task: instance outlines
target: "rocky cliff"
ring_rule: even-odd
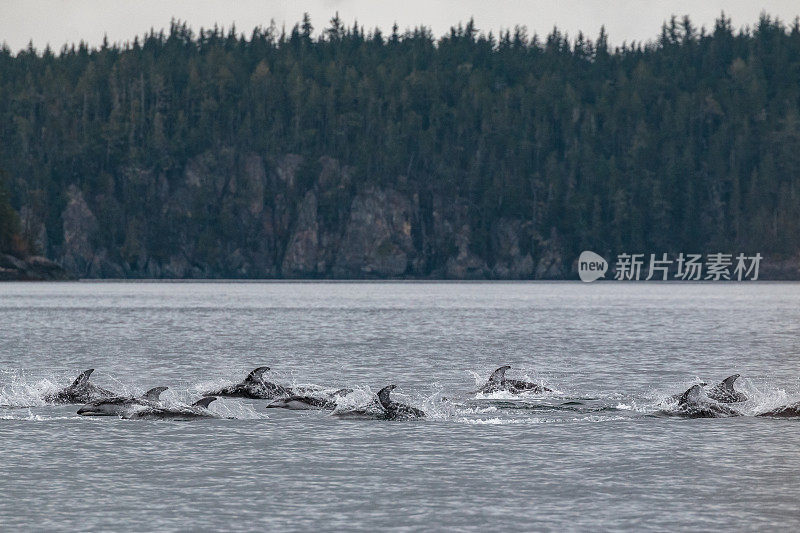
[[[360,279],[575,279],[577,253],[554,228],[546,228],[536,221],[511,216],[496,218],[476,227],[477,216],[467,199],[412,189],[402,176],[392,181],[369,179],[359,185],[351,168],[330,157],[308,158],[293,154],[271,157],[223,149],[191,158],[181,170],[171,175],[137,167],[122,168],[101,191],[77,183],[67,186],[60,217],[47,219],[48,208],[25,204],[19,211],[26,238],[58,265],[36,256],[25,262],[7,255],[0,263],[0,277],[6,279],[117,278],[313,278]],[[800,259],[791,258],[763,263],[762,279],[800,279]],[[66,272],[56,271],[59,264]]]
[[[43,281],[66,280],[73,279],[71,275],[60,266],[44,257],[38,256],[30,256],[25,258],[21,258],[8,254],[0,254],[0,281]]]
[[[512,279],[561,278],[567,274],[555,234],[542,239],[531,221],[511,217],[495,220],[476,237],[477,230],[470,224],[469,205],[465,200],[410,190],[402,177],[390,184],[361,186],[354,183],[352,169],[329,157],[310,159],[292,153],[270,158],[253,153],[239,154],[223,149],[193,157],[177,175],[158,174],[145,168],[123,168],[103,193],[75,183],[68,187],[56,228],[47,228],[46,210],[25,204],[19,211],[28,238],[73,276],[83,278],[378,278]]]

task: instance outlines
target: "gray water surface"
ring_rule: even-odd
[[[0,529],[7,530],[351,530],[525,530],[670,529],[797,530],[800,525],[800,421],[752,417],[690,420],[661,416],[670,396],[703,379],[713,383],[733,373],[743,374],[737,384],[751,399],[737,408],[746,416],[800,399],[800,283],[595,283],[0,283]],[[354,388],[365,398],[388,383],[397,383],[396,398],[426,410],[426,421],[346,420],[325,412],[268,411],[263,400],[219,399],[210,409],[229,419],[186,421],[146,421],[78,417],[76,405],[46,405],[40,396],[68,384],[85,368],[96,368],[92,382],[120,393],[137,394],[156,385],[168,385],[167,403],[192,402],[205,389],[239,380],[260,364],[271,366],[270,381]],[[510,377],[526,377],[556,390],[543,396],[476,395],[474,391],[497,366],[511,364]]]

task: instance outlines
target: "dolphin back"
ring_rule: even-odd
[[[271,369],[267,366],[262,366],[256,368],[250,372],[244,381],[245,383],[250,382],[260,382],[264,373]]]
[[[392,403],[390,396],[391,391],[397,386],[393,384],[385,387],[380,390],[377,394],[379,400],[381,404],[384,408],[389,408]]]
[[[207,396],[205,397],[200,399],[192,404],[192,407],[198,407],[205,408],[207,409],[210,404],[211,403],[217,399],[216,397],[212,396]]]
[[[505,379],[505,372],[512,367],[509,365],[504,365],[493,372],[490,376],[488,380],[489,383],[494,383],[498,384],[502,383]]]
[[[90,376],[95,369],[91,368],[85,371],[78,376],[77,377],[72,384],[72,387],[77,387],[86,385],[89,381]]]
[[[683,405],[694,405],[700,402],[702,394],[702,387],[699,385],[693,385],[680,397],[679,403]]]
[[[147,391],[142,395],[142,399],[155,402],[159,401],[161,393],[162,393],[168,389],[168,387],[162,387],[155,387]]]
[[[739,374],[735,374],[728,377],[708,391],[708,395],[710,398],[723,403],[735,403],[747,401],[748,399],[747,395],[742,392],[736,391],[734,387],[734,383],[740,376]]]
[[[734,391],[734,384],[736,380],[740,377],[740,374],[735,374],[724,379],[720,385],[725,389],[732,392]]]

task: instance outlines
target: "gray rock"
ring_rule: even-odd
[[[50,260],[40,256],[30,256],[24,259],[19,258],[6,254],[0,254],[0,281],[35,281],[66,280],[71,278],[67,272],[59,265]]]
[[[296,175],[303,161],[303,157],[296,154],[286,154],[273,160],[275,174],[279,182],[283,183],[288,188],[294,188],[296,180]]]
[[[91,243],[91,239],[97,228],[97,220],[85,201],[82,193],[75,185],[71,185],[67,192],[68,198],[67,205],[62,214],[62,220],[64,240],[62,252],[64,267],[69,271],[79,276],[84,276],[88,274],[90,266],[94,258],[94,251]]]
[[[88,277],[92,278],[109,279],[120,279],[125,278],[125,271],[121,266],[110,259],[107,251],[104,248],[95,254],[89,267],[88,273]]]
[[[489,272],[486,262],[471,251],[470,249],[471,227],[467,224],[463,224],[455,235],[455,245],[458,251],[456,255],[448,258],[445,268],[445,274],[448,279],[485,279]]]
[[[15,269],[11,269],[0,267],[0,281],[20,281],[20,271]]]
[[[22,259],[16,257],[9,254],[0,254],[0,268],[24,271],[27,267],[26,262]]]
[[[260,215],[264,208],[264,197],[266,178],[266,174],[263,161],[261,157],[254,154],[250,154],[245,158],[243,178],[244,183],[243,188],[248,200],[248,210],[250,215],[254,217]]]
[[[283,275],[289,277],[299,277],[305,275],[316,275],[321,274],[325,267],[324,263],[320,263],[318,211],[316,193],[312,190],[307,192],[300,206],[295,229],[292,235],[283,259],[282,268]]]
[[[353,200],[346,229],[338,251],[333,269],[334,276],[339,278],[386,277],[395,277],[404,275],[409,267],[409,260],[416,252],[411,234],[414,217],[412,212],[411,203],[407,197],[393,190],[384,190],[371,187],[360,193]]]
[[[541,248],[542,252],[536,270],[536,279],[564,279],[563,251],[557,231],[553,228],[549,239],[541,243]]]
[[[176,253],[171,256],[169,262],[163,267],[163,276],[177,279],[181,279],[186,277],[190,270],[190,265],[183,253]]]
[[[20,219],[22,227],[22,233],[32,244],[37,253],[47,255],[49,250],[46,227],[44,223],[34,212],[35,211],[27,206],[23,206],[20,210]]]
[[[534,262],[530,251],[522,252],[520,240],[524,237],[530,244],[532,240],[531,233],[529,228],[530,224],[526,224],[519,220],[500,219],[493,224],[491,237],[492,247],[495,258],[495,262],[492,268],[492,277],[500,279],[529,279],[533,277],[534,271]]]

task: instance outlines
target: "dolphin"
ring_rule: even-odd
[[[740,374],[735,374],[728,377],[707,392],[708,397],[721,403],[733,403],[744,402],[748,400],[748,398],[745,394],[734,389],[734,383],[740,376]]]
[[[160,394],[169,388],[167,387],[156,387],[147,391],[140,397],[114,397],[95,401],[85,404],[76,413],[83,416],[121,416],[134,406],[158,407]]]
[[[377,394],[380,403],[384,410],[384,418],[388,420],[394,420],[418,418],[423,418],[427,415],[421,410],[411,406],[394,401],[390,397],[391,391],[395,389],[396,385],[392,384],[381,389]]]
[[[797,403],[779,407],[756,415],[757,416],[765,417],[788,418],[800,417],[800,403]]]
[[[317,409],[328,410],[334,410],[337,406],[336,397],[342,397],[352,392],[352,389],[341,389],[329,394],[325,398],[308,395],[293,395],[283,398],[278,398],[267,405],[266,408],[282,408],[292,410],[313,410]]]
[[[269,367],[263,366],[252,370],[245,379],[239,383],[227,386],[217,390],[204,392],[204,396],[212,396],[235,397],[254,399],[273,399],[292,395],[291,389],[283,386],[268,382],[263,379],[263,374],[271,369]]]
[[[188,420],[202,418],[222,418],[221,416],[213,412],[208,409],[209,404],[218,398],[211,396],[206,396],[190,405],[184,405],[176,407],[146,407],[140,410],[133,410],[124,414],[122,418],[129,419],[135,419],[160,420],[164,419],[175,420]]]
[[[678,393],[669,397],[669,398],[672,402],[673,403],[679,403],[684,395],[686,393]],[[704,381],[700,381],[699,384],[701,388],[707,387],[708,383]]]
[[[701,385],[693,385],[679,398],[677,409],[672,414],[688,418],[717,418],[739,416],[741,413],[716,401],[709,398],[705,393]]]
[[[330,399],[325,399],[312,396],[304,396],[294,395],[288,397],[276,399],[267,405],[266,408],[282,408],[292,410],[333,410],[337,405],[335,401]]]
[[[95,369],[88,369],[79,375],[72,384],[56,392],[45,395],[44,400],[49,403],[60,403],[64,404],[73,403],[88,403],[97,400],[115,397],[116,395],[110,391],[97,386],[90,382],[89,377]]]
[[[532,392],[538,394],[545,392],[552,392],[552,390],[544,386],[534,383],[521,380],[509,379],[505,378],[505,372],[512,367],[509,365],[504,365],[493,372],[490,376],[487,382],[476,392],[485,393],[491,393],[499,391],[506,391],[516,395],[522,392]]]

